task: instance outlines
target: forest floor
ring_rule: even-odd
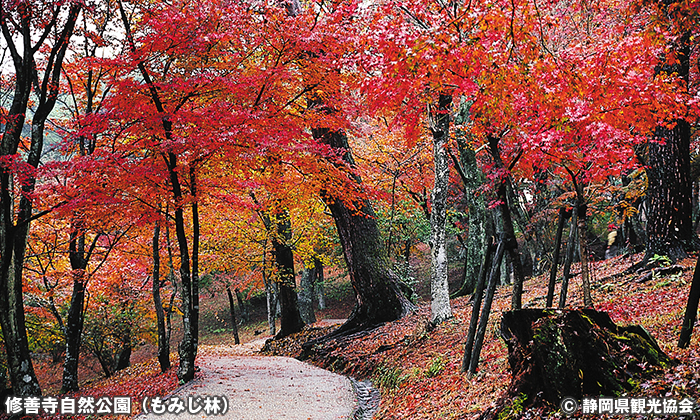
[[[506,346],[497,333],[502,312],[509,310],[511,287],[498,287],[477,374],[471,377],[460,372],[464,342],[471,310],[469,296],[452,300],[454,318],[433,329],[427,329],[430,307],[425,302],[413,313],[402,319],[385,325],[363,336],[317,353],[306,361],[316,366],[361,380],[368,379],[381,390],[381,405],[374,419],[476,419],[503,395],[510,381]],[[620,258],[592,263],[594,308],[608,312],[617,324],[638,324],[644,326],[658,342],[661,348],[678,363],[662,375],[640,384],[628,395],[650,397],[689,398],[700,402],[700,344],[698,324],[689,349],[678,349],[676,345],[692,276],[695,258],[679,262],[685,268],[681,273],[654,277],[640,283],[638,274],[622,274],[634,261],[630,259]],[[156,359],[150,359],[104,380],[94,381],[84,386],[79,395],[130,395],[133,401],[141,401],[144,397],[167,396],[179,387],[173,368],[161,375]],[[273,344],[271,354],[300,357],[302,343],[332,327],[308,329],[298,335]],[[543,275],[526,281],[523,303],[525,307],[543,307],[548,275]],[[202,345],[202,360],[206,361],[210,351],[231,351],[233,339],[229,333],[218,333],[201,340],[212,346]],[[514,406],[513,418],[563,418],[557,407],[520,413]],[[571,279],[569,304],[574,307],[581,304],[580,275]],[[261,340],[255,331],[243,330],[242,341]],[[342,310],[337,308],[328,316],[337,318]],[[172,359],[176,367],[176,356],[173,352]],[[133,407],[135,414],[140,407]]]

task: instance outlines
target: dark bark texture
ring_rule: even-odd
[[[698,249],[698,240],[692,224],[692,182],[690,176],[690,124],[682,118],[660,124],[656,129],[652,139],[648,145],[648,161],[645,167],[648,179],[647,198],[649,208],[647,226],[647,244],[645,261],[656,255],[665,255],[674,260],[686,258],[687,252]],[[689,79],[690,59],[690,46],[689,33],[678,38],[677,44],[673,46],[677,61],[671,65],[663,61],[656,70],[657,74],[675,74],[687,84]]]
[[[170,367],[170,344],[166,329],[165,312],[163,308],[162,300],[160,290],[163,284],[160,279],[160,254],[159,250],[160,234],[160,224],[156,223],[153,234],[152,249],[153,268],[152,275],[152,294],[155,308],[157,325],[158,343],[157,357],[160,365],[161,372],[167,371]]]
[[[504,313],[501,323],[501,335],[508,347],[512,379],[506,395],[484,418],[496,418],[512,398],[525,395],[523,406],[550,406],[557,407],[564,397],[572,397],[580,400],[584,395],[617,395],[630,390],[643,379],[660,372],[672,363],[671,359],[661,350],[655,340],[642,327],[633,325],[622,327],[613,323],[608,314],[590,309],[574,310],[555,310],[527,309]]]
[[[304,322],[301,317],[299,310],[295,278],[293,253],[288,241],[291,241],[291,224],[288,212],[284,210],[277,213],[275,220],[277,233],[272,238],[273,251],[278,271],[278,278],[279,292],[278,297],[281,308],[280,329],[276,336],[277,339],[282,338],[302,330],[304,326]]]
[[[692,282],[684,317],[682,324],[678,345],[679,348],[687,348],[690,342],[693,329],[697,317],[698,307],[700,300],[700,256],[697,261],[693,276]]]
[[[237,318],[235,312],[235,308],[233,295],[231,291],[230,286],[227,286],[227,292],[229,303],[230,312],[232,327],[232,331],[234,336],[234,340],[235,344],[240,344],[240,341],[238,329]]]
[[[45,122],[55,105],[57,99],[63,61],[83,4],[71,3],[63,10],[63,4],[54,6],[58,9],[49,20],[40,23],[32,2],[20,2],[10,5],[3,1],[0,5],[0,28],[15,70],[15,85],[11,104],[5,116],[2,138],[0,145],[0,159],[17,154],[25,123],[30,94],[34,85],[36,98],[31,126],[31,138],[25,162],[34,169],[39,166],[44,143]],[[41,390],[34,371],[30,355],[25,322],[22,283],[22,275],[30,223],[34,216],[31,195],[34,191],[36,181],[32,175],[20,182],[21,196],[18,201],[14,189],[14,168],[4,162],[0,167],[0,291],[0,319],[13,392],[20,396],[41,396]],[[34,55],[40,48],[46,51],[46,67],[41,75],[37,68]],[[46,25],[45,33],[54,37],[36,37],[33,29]],[[34,45],[35,39],[40,44]]]
[[[367,329],[398,319],[407,314],[414,307],[403,293],[399,278],[391,269],[380,240],[380,233],[374,212],[369,202],[364,199],[358,199],[350,205],[347,198],[335,196],[332,190],[322,191],[322,198],[329,208],[336,225],[356,299],[356,305],[347,322],[336,331],[336,335]],[[316,128],[311,131],[315,139],[332,147],[347,165],[354,166],[346,136],[342,131],[336,131],[326,128]],[[361,189],[361,182],[359,178],[349,174],[356,189]]]

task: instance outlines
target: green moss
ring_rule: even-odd
[[[512,400],[510,404],[504,407],[502,411],[498,415],[498,420],[506,420],[517,419],[523,411],[523,405],[528,399],[526,394],[522,393]]]

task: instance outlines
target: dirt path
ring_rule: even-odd
[[[203,347],[198,358],[198,366],[201,370],[193,381],[177,390],[159,405],[159,401],[147,400],[148,415],[140,415],[139,419],[162,420],[214,418],[244,420],[309,420],[324,420],[351,419],[356,406],[356,397],[349,379],[291,358],[277,357],[251,356],[264,344],[265,338],[237,346]],[[153,412],[157,410],[164,410],[158,415]]]

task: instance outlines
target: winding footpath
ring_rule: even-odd
[[[221,346],[205,347],[198,358],[199,371],[195,379],[161,400],[146,400],[146,413],[136,417],[142,420],[184,420],[208,418],[215,419],[258,420],[341,420],[358,418],[358,400],[363,398],[362,392],[356,393],[357,387],[348,378],[291,358],[279,357],[254,356],[264,343],[264,339],[236,346]]]

